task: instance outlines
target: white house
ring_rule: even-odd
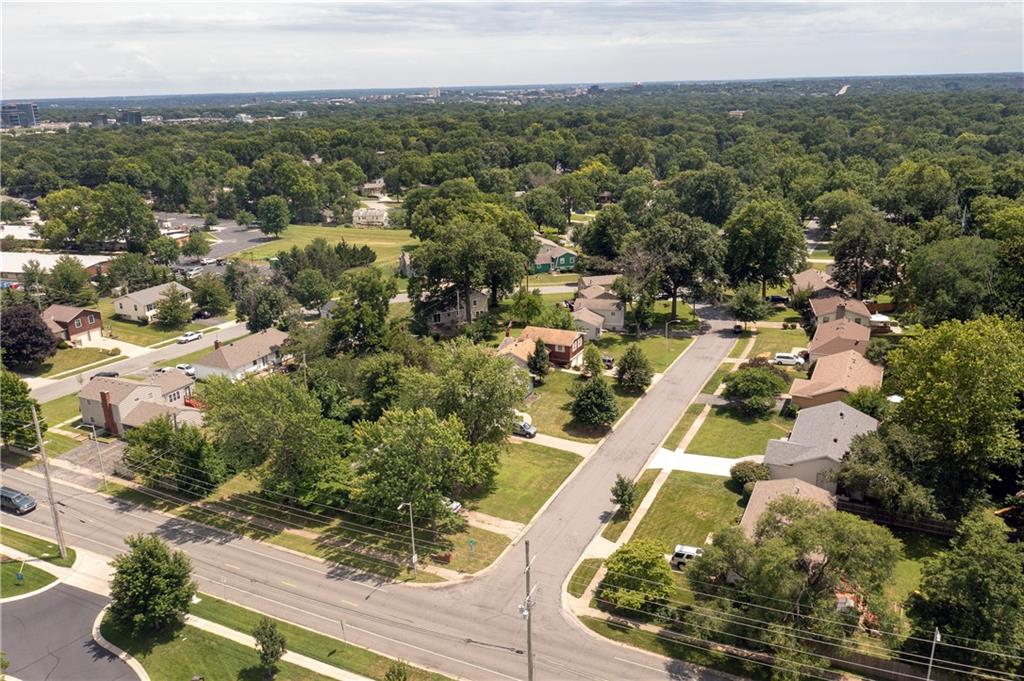
[[[582,307],[573,310],[573,315],[577,328],[584,332],[588,341],[592,341],[597,340],[601,336],[604,326],[604,318],[596,312]]]
[[[389,218],[387,210],[379,208],[360,208],[353,211],[352,218],[352,222],[354,226],[365,227],[385,227],[389,226]]]
[[[281,347],[289,337],[287,333],[271,328],[226,344],[215,341],[214,350],[193,362],[197,379],[204,379],[213,376],[222,376],[233,382],[252,374],[280,364],[285,356],[281,351]]]
[[[179,370],[158,375],[152,382],[142,383],[119,378],[95,377],[85,384],[79,394],[79,407],[83,423],[95,426],[114,435],[122,435],[127,428],[139,427],[158,417],[169,416],[179,425],[187,423],[198,426],[202,425],[202,416],[199,410],[184,406],[184,399],[191,394],[194,381]]]
[[[169,282],[163,284],[132,292],[115,299],[113,303],[115,314],[125,318],[148,323],[157,313],[158,304],[164,298],[166,293],[175,288],[181,291],[187,301],[191,301],[191,290],[175,282]]]

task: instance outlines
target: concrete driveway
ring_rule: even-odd
[[[0,616],[4,651],[10,661],[9,675],[23,681],[134,681],[139,678],[127,664],[94,642],[92,638],[92,625],[99,612],[109,602],[107,598],[66,584],[62,584],[31,597],[4,604]]]

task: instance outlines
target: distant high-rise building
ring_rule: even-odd
[[[5,127],[33,127],[39,124],[39,115],[37,103],[32,102],[4,104],[0,108],[0,126]]]
[[[117,113],[117,123],[120,125],[142,125],[143,121],[141,111],[139,110],[119,110]]]
[[[92,122],[92,127],[105,127],[109,125],[109,121],[106,113],[98,113],[93,115]]]
[[[303,118],[307,116],[307,112],[303,110],[295,110],[288,112],[288,115],[293,118]]]
[[[440,88],[436,87],[434,87],[429,90],[428,96],[435,99],[440,97]]]

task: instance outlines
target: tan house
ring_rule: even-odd
[[[447,302],[439,299],[437,307],[426,310],[426,324],[430,333],[445,335],[454,333],[466,323],[466,306],[467,302],[471,310],[470,315],[473,321],[482,314],[486,314],[489,308],[489,300],[487,294],[473,288],[470,293],[468,302],[461,295],[454,296],[454,300]]]
[[[519,368],[528,369],[529,360],[536,350],[536,341],[532,338],[520,336],[518,337],[507,337],[503,339],[496,352],[497,356],[503,356],[511,358]]]
[[[257,373],[280,364],[286,355],[280,350],[289,337],[287,333],[273,327],[225,344],[215,340],[214,350],[193,362],[197,378],[204,379],[214,376],[221,376],[233,382],[240,380],[253,373]]]
[[[353,211],[352,218],[352,222],[354,226],[363,227],[387,227],[389,224],[389,216],[387,210],[379,208],[360,208]]]
[[[858,352],[849,350],[823,357],[813,365],[811,379],[794,379],[790,392],[794,403],[802,409],[842,400],[849,394],[862,387],[879,388],[883,377],[883,367],[874,365]]]
[[[813,337],[808,346],[809,355],[812,363],[826,356],[850,350],[865,354],[871,335],[871,331],[868,327],[853,322],[849,319],[842,318],[817,326]]]
[[[839,289],[827,274],[814,268],[811,268],[793,275],[793,283],[791,287],[791,292],[794,293],[805,290],[809,291],[816,296],[822,294],[839,294]]]
[[[815,324],[819,326],[832,321],[844,319],[870,328],[871,313],[863,302],[857,299],[849,298],[836,294],[810,298],[811,313],[815,320]]]
[[[520,338],[543,342],[548,350],[550,362],[556,366],[565,367],[576,367],[582,364],[585,335],[580,331],[531,326],[527,326],[520,334]]]
[[[189,423],[197,426],[203,424],[200,411],[184,406],[183,401],[191,392],[194,381],[178,370],[159,375],[151,382],[142,383],[119,378],[95,377],[85,384],[79,394],[79,406],[83,423],[105,430],[114,435],[122,435],[126,428],[138,427],[157,417],[166,415],[179,424]]]
[[[826,490],[796,478],[756,482],[746,506],[739,525],[743,533],[750,539],[754,538],[758,522],[770,503],[776,499],[787,496],[809,499],[827,509],[834,510],[836,505],[834,496]]]
[[[102,325],[102,316],[98,310],[89,309],[72,306],[53,304],[44,310],[41,316],[46,325],[57,338],[64,341],[73,342],[83,335],[88,339],[92,338],[92,332],[101,333]]]
[[[169,291],[175,288],[181,291],[187,301],[191,301],[191,290],[175,282],[170,282],[132,292],[115,299],[112,304],[116,315],[124,318],[149,323],[157,313],[157,306]]]
[[[604,319],[601,315],[594,311],[583,307],[577,307],[573,312],[573,318],[578,329],[582,331],[586,336],[586,340],[591,341],[597,340],[602,334],[604,327]]]
[[[599,286],[607,288],[611,287],[622,275],[620,274],[610,274],[606,275],[602,275],[580,276],[578,280],[578,289],[581,290],[591,286]]]
[[[386,192],[386,187],[383,178],[378,178],[362,184],[359,188],[359,193],[364,196],[379,198],[385,196]]]
[[[593,298],[579,297],[574,302],[574,312],[586,310],[601,316],[603,320],[602,326],[605,330],[616,331],[621,331],[625,329],[626,321],[626,312],[624,303],[617,297],[598,296]]]

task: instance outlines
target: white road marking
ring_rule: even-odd
[[[663,668],[657,668],[647,665],[638,663],[624,658],[614,657],[615,660],[627,663],[636,666],[664,674],[668,672]]]

